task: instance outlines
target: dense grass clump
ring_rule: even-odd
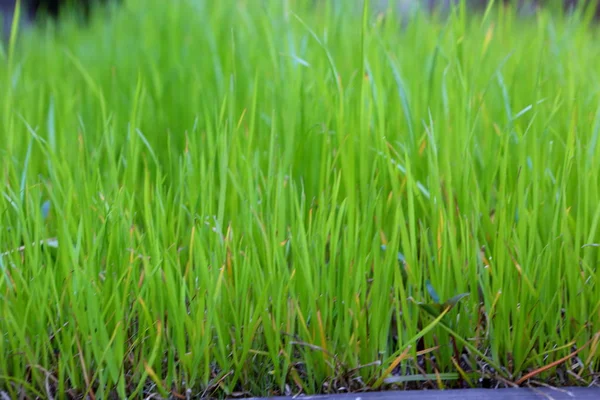
[[[600,144],[599,31],[583,8],[568,16],[544,11],[532,18],[522,19],[510,8],[492,6],[484,13],[471,15],[461,6],[445,18],[420,13],[408,20],[350,6],[353,2],[132,0],[94,14],[85,27],[72,15],[24,32],[7,44],[0,69],[0,390],[4,395],[125,397],[267,395],[409,388],[592,384],[600,372]]]

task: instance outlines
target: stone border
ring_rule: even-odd
[[[436,399],[445,400],[498,400],[509,399],[532,400],[579,400],[600,400],[600,386],[598,387],[578,387],[556,388],[520,388],[498,389],[469,389],[392,391],[373,392],[327,395],[287,397],[273,397],[269,399],[291,400],[295,399],[302,400],[391,400],[395,399],[404,400],[432,400]]]

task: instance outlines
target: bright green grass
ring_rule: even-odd
[[[5,53],[0,70],[0,253],[0,389],[10,396],[90,393],[103,399],[111,392],[138,398],[151,393],[223,396],[242,393],[260,395],[388,388],[394,380],[424,387],[480,386],[484,377],[505,385],[536,371],[532,379],[554,385],[589,384],[600,370],[600,180],[600,51],[598,31],[583,14],[565,16],[545,14],[525,21],[498,9],[471,18],[460,8],[447,21],[419,15],[403,29],[394,17],[324,6],[312,9],[309,1],[132,1],[108,15],[97,14],[86,29],[66,17],[60,26],[25,32]]]

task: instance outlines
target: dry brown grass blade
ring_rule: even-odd
[[[87,388],[87,392],[89,392],[90,397],[92,400],[96,400],[95,395],[92,388],[92,382],[90,381],[86,366],[85,361],[83,357],[83,351],[80,343],[79,338],[76,334],[75,336],[75,340],[79,351],[79,356],[83,374],[84,378]]]
[[[514,383],[520,385],[529,379],[541,373],[561,364],[578,354],[592,343],[592,339],[591,339],[581,347],[568,355],[545,366],[537,369],[525,375]]]
[[[373,389],[377,389],[384,381],[385,377],[389,375],[397,366],[399,363],[408,358],[409,358],[408,355],[411,349],[411,346],[407,346],[407,348],[394,360],[372,386]]]

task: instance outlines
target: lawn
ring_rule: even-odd
[[[600,43],[599,26],[583,8],[568,15],[548,9],[528,18],[496,5],[473,15],[460,6],[447,17],[418,13],[408,20],[341,2],[246,0],[124,0],[120,6],[98,9],[84,25],[71,12],[56,22],[18,31],[0,55],[0,397],[90,398],[159,396],[176,398],[327,393],[400,388],[429,388],[591,385],[600,379]]]

